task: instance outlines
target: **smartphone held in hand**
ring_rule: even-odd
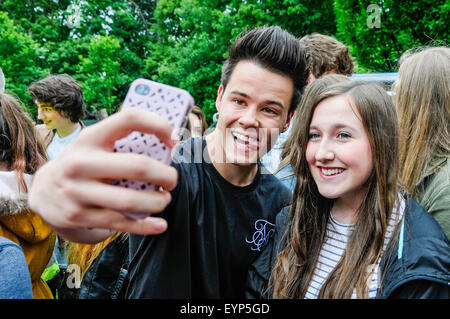
[[[187,91],[177,88],[145,79],[137,79],[131,85],[126,96],[123,104],[121,110],[132,108],[139,108],[156,114],[167,119],[174,131],[181,132],[187,123],[189,114],[193,108],[194,102],[193,98]],[[171,149],[166,146],[154,134],[146,134],[135,131],[127,136],[115,142],[114,152],[131,152],[146,155],[163,163],[170,164],[171,160]],[[148,191],[152,191],[160,186],[149,183],[133,180],[121,179],[123,180],[112,180],[112,184],[137,190]],[[131,218],[144,218],[146,215],[121,212]]]

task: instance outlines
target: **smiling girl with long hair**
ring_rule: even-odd
[[[275,237],[251,267],[248,279],[247,297],[300,298],[376,298],[401,297],[406,298],[449,297],[450,267],[450,243],[435,220],[398,186],[399,167],[397,115],[391,99],[381,86],[351,81],[327,86],[312,96],[306,93],[297,115],[303,120],[296,138],[301,155],[294,162],[293,169],[297,176],[292,206],[286,208],[278,215]],[[313,82],[306,90],[316,90]]]

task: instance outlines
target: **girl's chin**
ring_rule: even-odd
[[[319,188],[319,192],[322,197],[329,199],[335,199],[339,198],[342,194],[338,192],[335,191],[337,190],[324,190]]]

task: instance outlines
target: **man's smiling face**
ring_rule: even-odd
[[[223,148],[226,162],[240,165],[256,164],[260,157],[270,150],[280,132],[285,131],[288,125],[289,110],[293,92],[293,81],[288,77],[271,71],[254,62],[245,60],[238,63],[233,71],[225,89],[220,85],[216,102],[216,107],[219,113],[219,119],[216,128],[222,136]]]

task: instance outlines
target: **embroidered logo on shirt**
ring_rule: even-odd
[[[251,248],[252,250],[256,251],[261,251],[261,250],[267,243],[274,231],[275,224],[273,224],[263,219],[258,219],[255,223],[255,228],[256,230],[250,240],[246,238],[246,242],[250,244],[253,244]]]

